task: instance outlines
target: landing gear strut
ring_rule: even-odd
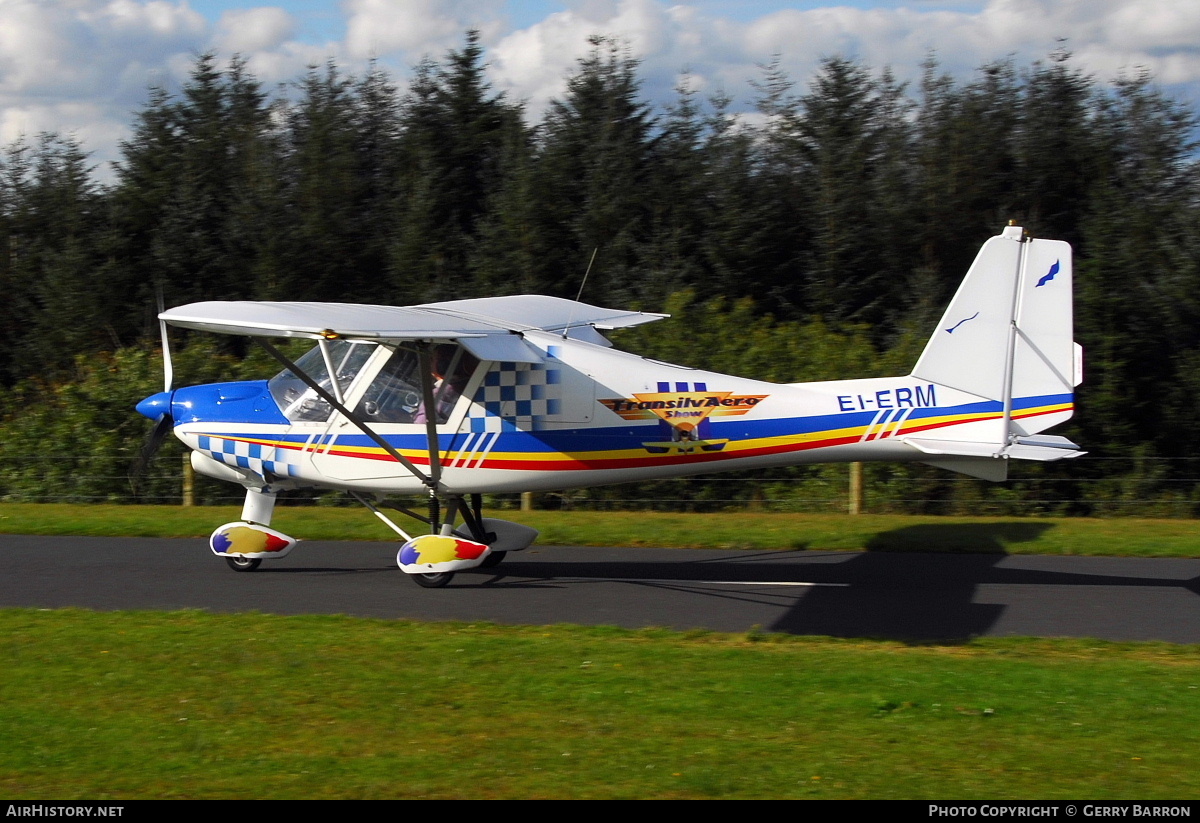
[[[492,551],[484,560],[480,565],[481,568],[493,568],[499,565],[503,561],[507,554],[507,551]]]

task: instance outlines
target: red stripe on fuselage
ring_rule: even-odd
[[[555,471],[634,468],[716,462],[804,451],[863,442],[861,434],[804,442],[794,442],[726,452],[707,452],[699,450],[685,454],[585,459],[545,460],[534,458],[489,457],[473,469]],[[988,413],[949,422],[910,425],[908,420],[902,426],[902,432],[895,432],[888,438],[972,423],[1000,419],[1002,414]],[[320,452],[325,455],[397,463],[393,457],[382,451],[352,451],[335,448]],[[209,436],[230,440],[299,451],[315,451],[321,447],[305,444],[258,440],[214,434]],[[1015,420],[1072,410],[1072,405],[1064,408],[1012,414]],[[429,465],[429,456],[405,455],[414,465]]]

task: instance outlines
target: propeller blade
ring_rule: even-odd
[[[170,392],[173,388],[173,368],[166,322],[160,320],[160,329],[162,344],[162,348],[164,363],[164,391]]]
[[[164,363],[164,391],[169,392],[173,389],[173,365],[170,350],[168,331],[166,322],[159,319],[161,341]],[[160,316],[166,310],[161,285],[156,290],[158,312]]]
[[[142,477],[163,442],[171,432],[174,426],[174,421],[169,413],[164,413],[157,421],[151,430],[138,455],[131,466],[129,474],[131,488],[136,495],[139,491]]]

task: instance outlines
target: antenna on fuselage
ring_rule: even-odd
[[[575,305],[579,304],[586,281],[591,269],[598,251],[598,246],[594,248],[590,259],[575,300]],[[564,328],[562,334],[562,339],[567,339],[569,330],[573,321],[574,307],[573,305],[571,314],[569,315],[568,322]]]

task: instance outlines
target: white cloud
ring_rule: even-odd
[[[144,105],[151,85],[176,88],[187,78],[199,54],[215,48],[223,61],[238,52],[249,60],[251,70],[267,84],[294,78],[310,63],[320,63],[337,50],[337,43],[325,48],[294,43],[295,20],[280,7],[257,7],[227,12],[214,25],[183,0],[0,0],[0,143],[7,144],[21,137],[32,139],[42,130],[74,135],[94,157],[100,178],[111,179],[108,162],[118,158],[120,141],[128,137],[135,112]]]
[[[294,18],[280,7],[259,7],[251,9],[230,11],[223,14],[220,19],[215,44],[222,52],[229,53],[250,54],[280,48],[294,35],[297,27]]]
[[[372,0],[348,0],[345,6],[348,13],[346,47],[348,55],[359,60],[388,55],[412,63],[427,55],[439,57],[448,49],[461,46],[464,33],[469,29],[478,29],[486,43],[502,30],[505,4],[500,0]]]
[[[496,85],[527,101],[534,117],[565,88],[564,77],[575,70],[578,58],[586,53],[589,34],[608,34],[623,38],[642,61],[646,93],[661,102],[669,99],[680,70],[691,70],[694,87],[707,91],[721,89],[745,104],[755,95],[748,85],[775,56],[801,89],[824,56],[841,55],[857,58],[875,71],[889,66],[901,79],[916,80],[927,54],[935,53],[943,69],[965,80],[984,64],[1012,56],[1019,67],[1040,60],[1063,46],[1074,54],[1074,64],[1106,81],[1130,69],[1147,68],[1163,83],[1178,84],[1193,101],[1200,101],[1200,5],[1196,0],[991,0],[981,3],[891,4],[868,9],[839,5],[803,9],[783,9],[744,22],[705,11],[720,4],[667,3],[656,0],[578,0],[533,25],[498,39],[489,53]]]
[[[311,66],[318,66],[345,51],[341,44],[332,41],[322,44],[304,42],[295,39],[300,25],[294,15],[280,7],[265,6],[225,12],[221,15],[210,38],[203,48],[214,50],[223,60],[237,55],[246,61],[248,70],[267,88],[295,80]],[[194,51],[176,55],[172,63],[176,76],[184,76],[194,63]]]
[[[627,46],[632,56],[642,61],[641,75],[647,95],[658,100],[668,98],[683,69],[693,72],[695,87],[708,87],[715,72],[707,44],[717,30],[712,21],[685,5],[669,6],[657,0],[582,0],[526,29],[511,33],[494,44],[489,52],[494,82],[517,99],[527,100],[530,114],[537,118],[552,98],[564,93],[566,78],[577,70],[578,60],[592,49],[588,39],[595,35],[611,36]]]
[[[1106,81],[1122,71],[1143,66],[1178,93],[1200,103],[1200,3],[1195,0],[986,0],[892,3],[792,7],[759,3],[728,12],[726,4],[705,0],[567,0],[542,19],[516,30],[510,22],[517,0],[342,0],[323,0],[318,16],[340,13],[345,26],[321,44],[310,29],[298,40],[306,5],[244,3],[243,7],[204,17],[202,0],[0,0],[0,142],[46,130],[75,133],[101,161],[117,156],[117,135],[125,135],[152,82],[177,87],[194,65],[196,54],[216,48],[222,61],[239,52],[266,87],[299,77],[307,67],[333,58],[349,72],[360,71],[368,58],[376,58],[402,80],[424,54],[441,59],[449,49],[460,48],[467,28],[480,29],[493,86],[529,103],[530,116],[539,117],[552,97],[560,95],[594,33],[621,38],[642,62],[643,91],[649,99],[666,103],[684,68],[702,94],[721,89],[746,106],[755,95],[749,86],[775,54],[801,90],[823,56],[841,54],[858,58],[875,71],[889,64],[901,78],[916,79],[925,56],[934,50],[944,70],[967,79],[979,65],[1012,55],[1020,67],[1050,54],[1064,37],[1077,66]],[[780,8],[754,19],[745,8]]]
[[[0,26],[0,141],[5,143],[46,130],[74,134],[102,159],[111,159],[116,153],[116,135],[127,133],[131,112],[146,95],[147,85],[163,79],[170,56],[191,49],[204,37],[206,26],[203,18],[184,3],[119,0],[0,0],[4,26]]]
[[[1200,4],[1186,0],[1169,0],[1162,2],[1123,6],[1114,10],[1104,21],[1105,33],[1115,45],[1150,52],[1157,52],[1169,49],[1180,49],[1195,50],[1200,43]]]
[[[596,26],[573,10],[553,14],[534,26],[508,35],[492,46],[489,52],[491,75],[499,87],[507,90],[517,98],[529,100],[533,115],[542,110],[550,98],[560,95],[565,88],[565,79],[579,55],[586,53],[587,37],[596,31]]]

